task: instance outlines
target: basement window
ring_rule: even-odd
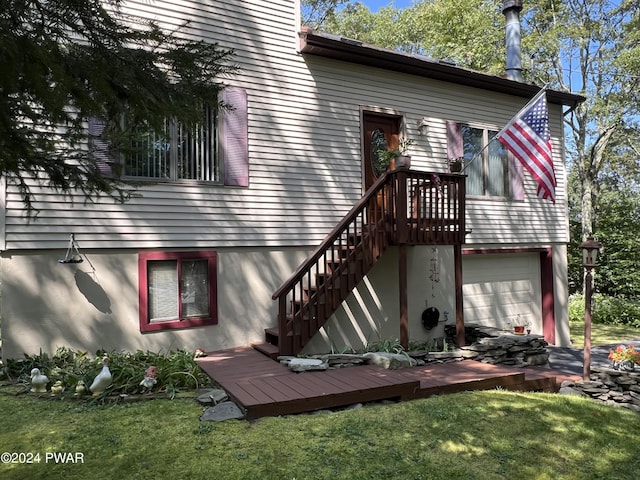
[[[217,253],[210,251],[202,252],[140,252],[138,261],[139,279],[139,320],[141,333],[171,329],[178,329],[217,324]]]

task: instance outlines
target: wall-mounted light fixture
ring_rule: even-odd
[[[419,119],[416,123],[417,128],[420,136],[424,136],[427,134],[429,125],[428,121],[426,117],[421,118],[423,119]]]

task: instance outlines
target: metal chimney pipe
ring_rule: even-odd
[[[505,16],[506,24],[506,78],[521,82],[525,81],[522,74],[521,43],[521,29],[519,13],[522,9],[522,0],[503,0],[503,5],[502,12]]]

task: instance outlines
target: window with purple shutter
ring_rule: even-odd
[[[453,160],[461,158],[464,156],[464,150],[460,123],[452,121],[446,121],[447,135],[447,156],[448,160]]]
[[[106,175],[113,176],[116,171],[126,177],[140,181],[187,181],[208,182],[233,186],[249,186],[247,95],[245,88],[229,87],[222,91],[222,100],[231,109],[218,111],[202,104],[202,121],[196,125],[188,127],[175,119],[166,118],[160,131],[154,130],[144,124],[138,125],[130,138],[116,156],[103,136],[105,124],[101,120],[93,118],[89,120],[89,134],[91,141],[91,149],[99,169]]]
[[[466,182],[467,195],[476,196],[501,197],[513,200],[524,200],[523,175],[522,166],[507,151],[500,143],[492,139],[496,132],[486,129],[472,127],[455,121],[446,121],[447,141],[447,160],[464,159],[464,173],[467,177]]]
[[[114,166],[114,162],[112,158],[110,158],[108,144],[102,135],[104,131],[105,125],[104,121],[94,117],[88,118],[88,129],[90,154],[94,160],[98,171],[104,176],[110,178],[115,177]]]
[[[224,103],[231,106],[231,109],[220,112],[222,119],[220,126],[221,130],[220,135],[221,142],[220,147],[224,169],[224,185],[249,187],[248,129],[247,98],[246,90],[238,87],[226,87],[221,94]]]

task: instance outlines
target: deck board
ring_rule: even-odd
[[[213,352],[197,360],[200,368],[225,390],[231,398],[245,411],[248,418],[257,418],[262,416],[291,414],[344,406],[355,403],[398,398],[408,400],[439,394],[500,387],[512,390],[539,390],[552,391],[556,386],[555,372],[538,369],[532,370],[483,363],[470,360],[440,364],[434,364],[397,370],[387,370],[375,365],[366,365],[321,371],[298,373],[292,372],[289,368],[251,348]]]

